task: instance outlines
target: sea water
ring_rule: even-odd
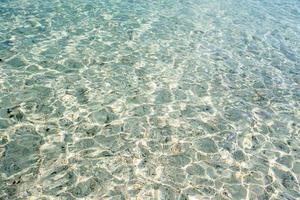
[[[145,199],[177,200],[192,199],[254,199],[292,200],[300,198],[300,1],[298,0],[91,0],[0,0],[0,199]]]

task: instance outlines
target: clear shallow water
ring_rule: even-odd
[[[299,199],[300,163],[300,2],[296,0],[253,0],[243,1],[189,0],[142,1],[126,0],[100,1],[85,0],[61,1],[1,0],[0,6],[0,199],[9,199],[186,199]]]

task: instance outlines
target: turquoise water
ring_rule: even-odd
[[[52,1],[30,0],[0,0],[0,199],[140,199],[183,200],[212,199],[291,200],[300,198],[300,4],[299,0],[163,0],[152,1],[142,0],[56,0]]]

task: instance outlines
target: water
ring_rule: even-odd
[[[183,0],[161,0],[157,1],[135,0],[58,0],[52,1],[30,0],[0,0],[0,190],[0,199],[177,199],[271,199],[290,200],[300,198],[300,21],[300,0]]]

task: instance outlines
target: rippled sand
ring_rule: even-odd
[[[300,7],[299,0],[184,0],[149,1],[145,0],[57,0],[53,1],[29,0],[0,0],[0,199],[130,199],[192,200],[211,199],[215,200],[228,199],[292,200],[300,198]]]

